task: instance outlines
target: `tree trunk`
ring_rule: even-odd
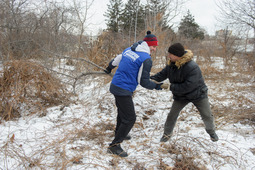
[[[255,29],[254,27],[254,31],[253,42],[253,55],[255,58]]]

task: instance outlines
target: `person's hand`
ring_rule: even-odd
[[[170,85],[169,84],[157,82],[158,81],[152,79],[150,80],[157,84],[155,88],[156,90],[169,89]]]
[[[156,85],[155,89],[157,90],[168,89],[169,88],[169,84],[164,83],[160,83]]]
[[[171,86],[169,84],[163,83],[161,86],[162,89],[167,89]]]
[[[158,90],[162,90],[161,85],[164,83],[159,83],[161,84],[156,84],[156,85],[155,89]]]
[[[107,74],[110,74],[112,70],[112,69],[108,67],[103,71]]]

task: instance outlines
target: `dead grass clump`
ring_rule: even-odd
[[[160,162],[159,167],[160,170],[172,170],[175,168],[173,167],[172,167],[163,162],[161,158],[159,161]]]
[[[198,157],[192,148],[186,147],[177,147],[175,142],[174,144],[167,145],[163,145],[167,152],[173,155],[175,155],[173,159],[174,159],[175,163],[174,162],[174,167],[172,167],[168,165],[161,160],[160,161],[160,169],[164,169],[179,170],[185,169],[186,170],[197,170],[204,169],[204,167],[200,165],[198,164],[200,163],[196,163],[195,159]]]
[[[96,124],[92,127],[90,127],[84,126],[77,134],[77,138],[85,138],[86,140],[95,141],[97,144],[102,145],[103,145],[107,137],[113,137],[114,133],[114,124],[110,123],[102,122]],[[106,132],[106,131],[110,131],[111,132]]]
[[[66,92],[64,87],[59,80],[54,77],[42,66],[34,62],[28,61],[13,60],[4,64],[3,72],[0,78],[0,96],[1,100],[0,105],[0,116],[2,119],[9,120],[20,116],[22,109],[28,109],[31,113],[35,113],[42,110],[48,106],[57,105],[67,101]]]
[[[209,65],[201,65],[201,67],[200,67],[202,72],[205,79],[213,79],[213,80],[219,77],[220,74],[222,74],[219,70],[214,67],[213,67],[208,64]]]
[[[245,108],[235,109],[228,107],[221,109],[223,111],[219,112],[222,114],[216,114],[216,121],[220,128],[221,127],[227,125],[231,123],[237,123],[248,124],[254,126],[255,124],[255,114],[253,109],[252,108],[250,109]]]
[[[132,169],[135,170],[146,170],[146,169],[143,164],[139,163],[136,163]]]
[[[176,159],[176,161],[173,170],[184,170],[182,169],[189,170],[200,170],[200,168],[195,165],[194,162],[194,158],[190,157],[185,157],[181,159]]]

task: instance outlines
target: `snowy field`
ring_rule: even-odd
[[[190,169],[250,170],[255,169],[255,130],[254,126],[246,124],[228,122],[224,117],[216,121],[217,133],[219,137],[219,142],[212,142],[209,136],[205,131],[203,123],[199,114],[194,106],[190,104],[183,109],[179,117],[175,127],[173,136],[167,143],[160,143],[159,141],[162,135],[164,123],[173,101],[171,92],[166,90],[159,91],[143,89],[140,85],[135,92],[133,97],[137,118],[136,123],[130,133],[132,139],[128,141],[124,141],[122,145],[123,149],[130,155],[126,158],[122,158],[106,153],[108,145],[113,140],[113,131],[117,113],[113,95],[109,92],[110,78],[105,75],[98,76],[87,76],[79,87],[77,96],[73,97],[73,103],[65,106],[64,105],[48,108],[44,114],[36,114],[30,115],[28,110],[24,110],[23,117],[16,120],[8,121],[2,121],[0,125],[0,170],[31,169],[66,169],[70,170],[91,169],[171,169],[179,164],[188,165]],[[254,105],[251,106],[244,103],[238,107],[254,108],[255,102],[255,94],[243,91],[239,91],[231,92],[227,91],[228,86],[234,86],[229,82],[222,82],[206,81],[209,89],[209,100],[212,107],[222,106],[223,107],[240,105],[236,98],[241,96],[249,100]],[[241,84],[235,84],[235,86],[245,86],[250,84]],[[109,83],[105,84],[101,81],[107,79]],[[254,84],[254,80],[250,82]],[[227,113],[230,115],[234,113]]]

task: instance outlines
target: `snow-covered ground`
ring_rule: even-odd
[[[205,131],[203,123],[199,114],[194,106],[190,104],[184,108],[179,117],[175,127],[174,134],[170,141],[165,143],[159,142],[163,132],[163,128],[166,117],[170,110],[173,101],[171,92],[166,90],[159,91],[144,89],[139,85],[133,96],[137,117],[136,123],[130,133],[132,140],[122,142],[122,147],[130,156],[122,158],[106,153],[108,145],[113,140],[113,130],[115,123],[117,113],[113,95],[108,91],[110,83],[105,84],[101,83],[103,74],[99,76],[88,76],[83,83],[79,85],[78,95],[72,99],[76,101],[69,105],[48,108],[44,115],[35,114],[10,121],[2,121],[0,125],[0,169],[68,169],[72,170],[83,169],[165,169],[173,167],[179,164],[188,165],[196,170],[198,166],[200,169],[247,170],[255,169],[255,141],[254,126],[246,124],[236,123],[226,123],[216,120],[217,132],[220,139],[218,142],[212,142]],[[235,97],[238,95],[243,95],[255,104],[255,98],[254,94],[246,94],[242,92],[233,94],[224,90],[225,83],[220,87],[212,81],[208,81],[210,103],[213,107],[222,106],[235,105]],[[217,96],[226,100],[218,100],[212,96]]]

